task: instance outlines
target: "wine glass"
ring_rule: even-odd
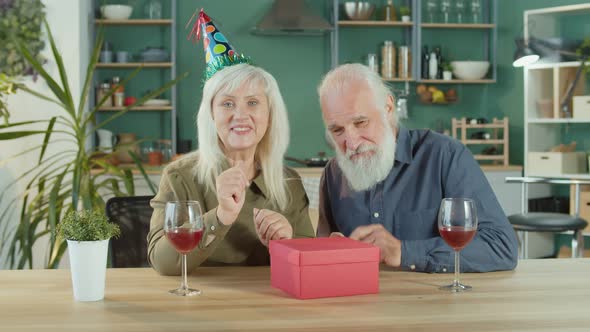
[[[204,227],[201,208],[198,201],[171,201],[166,203],[164,229],[166,237],[170,243],[182,256],[182,277],[181,286],[177,289],[169,290],[170,293],[181,296],[193,296],[202,293],[197,289],[192,289],[188,287],[187,278],[187,254],[191,252],[199,243],[203,235]]]
[[[451,0],[441,0],[441,11],[443,14],[444,19],[444,23],[449,23],[449,14],[451,6]]]
[[[463,23],[463,14],[465,10],[466,6],[466,4],[465,0],[455,0],[455,8],[457,16],[457,23]]]
[[[471,0],[470,5],[471,3],[471,9],[473,20],[472,24],[473,23],[479,23],[480,19],[479,20],[481,8],[481,0]]]
[[[471,289],[473,287],[459,283],[460,265],[460,251],[474,238],[477,228],[477,215],[474,201],[466,198],[444,198],[441,202],[438,217],[438,226],[440,234],[443,239],[455,252],[455,271],[454,280],[451,285],[443,286],[440,289],[454,292],[459,292]]]
[[[427,0],[426,3],[426,11],[427,11],[429,15],[429,19],[431,23],[434,23],[435,21],[435,16],[437,9],[438,4],[438,0]]]

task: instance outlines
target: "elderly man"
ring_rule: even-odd
[[[400,126],[395,115],[394,99],[380,77],[362,64],[345,64],[329,72],[323,80],[318,89],[324,122],[337,152],[336,159],[329,162],[322,176],[320,194],[320,230],[335,232],[381,247],[381,260],[388,265],[409,270],[432,272],[452,272],[454,267],[453,251],[438,234],[437,213],[442,198],[449,197],[471,198],[475,201],[479,223],[477,233],[472,242],[461,251],[461,270],[465,272],[480,272],[513,269],[517,263],[517,239],[490,186],[476,161],[468,150],[456,140],[427,130],[409,130]]]

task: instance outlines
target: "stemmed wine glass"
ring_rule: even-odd
[[[202,216],[202,211],[198,201],[171,201],[166,203],[164,229],[166,237],[170,243],[182,256],[182,277],[181,286],[177,289],[169,290],[170,293],[181,296],[192,296],[200,294],[201,290],[189,288],[187,281],[187,254],[191,252],[199,243],[203,235],[204,227]]]
[[[443,14],[444,19],[444,23],[449,23],[449,16],[451,5],[451,0],[441,0],[441,11]]]
[[[480,22],[479,16],[480,18],[481,4],[481,0],[471,0],[470,5],[471,3],[471,10],[473,19],[473,23],[480,23],[479,20]]]
[[[454,280],[452,284],[446,286],[442,286],[441,289],[453,292],[459,292],[471,289],[473,287],[459,283],[460,265],[460,251],[474,238],[477,228],[477,215],[474,201],[466,198],[444,198],[441,202],[438,217],[438,226],[440,234],[443,239],[455,252],[455,269]]]
[[[437,9],[438,4],[438,0],[427,0],[426,5],[426,11],[427,11],[429,15],[429,19],[431,23],[434,23],[435,21],[435,16]]]
[[[455,8],[457,16],[457,23],[463,23],[463,14],[465,10],[466,6],[465,0],[455,0]]]

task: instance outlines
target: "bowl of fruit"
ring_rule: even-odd
[[[457,101],[457,95],[456,90],[452,88],[445,91],[441,90],[434,86],[428,86],[424,84],[418,84],[416,91],[418,95],[421,102],[425,104],[448,104],[453,103]]]

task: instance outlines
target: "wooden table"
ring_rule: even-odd
[[[590,259],[523,260],[515,271],[463,275],[465,282],[473,286],[473,292],[458,294],[445,293],[437,287],[451,281],[453,274],[432,274],[401,272],[382,270],[380,277],[380,294],[349,297],[308,300],[295,300],[269,286],[269,271],[268,267],[218,268],[201,268],[189,279],[189,284],[202,289],[204,293],[200,297],[184,298],[167,294],[167,290],[178,286],[180,277],[164,277],[149,269],[109,269],[107,273],[106,299],[98,302],[74,302],[72,294],[69,270],[0,271],[0,331],[52,331],[56,330],[107,331],[292,331],[297,330],[318,331],[385,331],[398,330],[457,331],[590,331]]]

